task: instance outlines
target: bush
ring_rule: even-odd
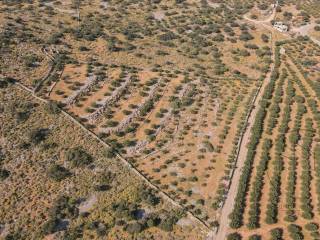
[[[320,31],[320,25],[318,25],[314,27],[315,32],[316,31]]]
[[[114,147],[109,147],[111,148],[106,149],[105,153],[105,157],[109,158],[113,158],[116,157],[116,151]]]
[[[173,230],[173,226],[177,223],[179,219],[185,216],[185,212],[184,211],[176,210],[178,211],[171,212],[166,215],[168,216],[163,217],[161,220],[160,224],[157,226],[161,229],[165,231],[169,232]]]
[[[47,130],[49,129],[33,129],[35,130],[31,130],[31,132],[29,134],[29,138],[30,142],[34,144],[38,144],[45,140],[47,137],[49,131]]]
[[[261,10],[267,10],[268,8],[268,4],[264,3],[260,4],[258,4],[258,8]]]
[[[265,34],[262,34],[261,37],[262,41],[266,43],[270,42],[269,41],[269,37]]]
[[[0,169],[0,181],[2,181],[9,177],[10,176],[10,172],[8,170],[4,169]]]
[[[66,232],[65,230],[64,238],[62,239],[66,240],[70,240],[83,239],[83,230],[81,225],[79,226],[77,226],[73,228],[69,229]]]
[[[173,227],[176,222],[174,218],[173,217],[169,217],[169,218],[162,219],[161,222],[158,227],[163,230],[169,232],[171,232],[173,229]]]
[[[319,229],[319,225],[315,223],[309,223],[305,225],[305,228],[309,231],[317,231]]]
[[[62,166],[54,164],[54,165],[51,166],[48,171],[48,176],[54,180],[57,181],[61,181],[70,176],[70,172],[65,168]]]
[[[116,127],[119,123],[116,121],[115,121],[110,120],[106,122],[105,125],[107,127]]]
[[[51,219],[56,219],[54,218],[60,219],[64,219],[69,218],[74,219],[78,217],[79,215],[79,209],[75,206],[77,205],[77,201],[75,199],[71,198],[68,196],[62,196],[58,198],[53,206],[50,210],[49,214],[50,214]]]
[[[146,186],[142,186],[139,190],[139,196],[141,200],[146,202],[148,204],[154,206],[160,203],[160,198],[156,196],[154,190],[153,190],[149,188],[144,187]]]
[[[52,114],[56,114],[60,113],[60,109],[58,103],[54,101],[49,101],[45,108],[48,113]]]
[[[30,55],[28,55],[24,56],[25,66],[31,68],[36,66],[36,64],[39,60],[39,59],[36,55],[32,54]]]
[[[80,27],[73,31],[73,35],[74,34],[76,38],[80,39],[82,38],[89,41],[93,41],[104,34],[102,24],[99,22],[85,19],[82,23]]]
[[[250,235],[249,240],[261,240],[262,239],[260,235],[257,235],[255,234],[251,236]]]
[[[176,39],[177,37],[173,32],[169,32],[164,34],[163,34],[159,36],[159,40],[164,41],[168,41]]]
[[[271,236],[271,239],[269,240],[282,240],[283,230],[280,228],[274,228],[276,229],[272,229],[270,232]]]
[[[2,88],[6,88],[10,85],[14,84],[16,81],[14,78],[8,77],[6,77],[2,79],[0,77],[0,89]]]
[[[304,235],[302,234],[302,230],[300,226],[294,224],[290,224],[288,227],[288,231],[290,236],[293,240],[302,240],[304,239]]]
[[[227,240],[241,240],[242,238],[242,236],[238,233],[232,233],[228,235]]]
[[[240,40],[243,41],[247,41],[255,39],[254,38],[250,33],[246,32],[242,32],[240,36],[239,37]]]
[[[43,224],[42,231],[44,235],[53,234],[56,230],[57,226],[59,223],[59,219],[55,218],[51,218],[53,219],[49,219],[44,225]]]
[[[155,219],[150,218],[150,219],[147,220],[147,226],[149,227],[153,227],[157,225],[157,223]]]
[[[66,161],[70,162],[73,167],[81,167],[90,164],[93,160],[91,155],[90,155],[86,152],[80,147],[77,147],[70,149],[66,152],[65,157]]]
[[[138,222],[133,222],[135,223],[131,223],[126,226],[125,229],[128,233],[133,234],[142,232],[144,228],[143,225]]]

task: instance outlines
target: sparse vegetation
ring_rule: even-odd
[[[220,239],[319,239],[320,187],[320,119],[319,115],[320,91],[319,2],[312,0],[307,1],[237,0],[228,1],[160,0],[105,0],[27,1],[0,1],[0,119],[0,191],[2,195],[0,205],[0,234],[6,239],[42,239],[47,238],[78,239],[205,239],[217,232]],[[280,21],[288,26],[288,32],[281,33],[271,25]]]

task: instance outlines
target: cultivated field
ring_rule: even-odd
[[[0,204],[0,238],[13,239],[216,239],[216,233],[229,234],[228,239],[302,239],[319,239],[320,179],[319,105],[320,101],[320,48],[317,41],[320,28],[317,10],[320,4],[316,1],[222,0],[68,0],[64,1],[52,0],[0,1],[0,118],[4,124],[0,125],[0,192],[5,192]],[[272,28],[273,21],[282,21],[289,26],[289,32],[281,33]],[[232,211],[229,224],[225,208]]]
[[[312,68],[320,61],[320,47],[307,39],[300,38],[294,41],[279,42],[276,51],[277,56],[276,67],[270,82],[264,93],[263,99],[260,104],[259,112],[255,121],[248,153],[240,182],[234,210],[230,216],[231,220],[230,226],[239,234],[245,237],[269,239],[318,239],[320,235],[319,230],[319,206],[320,201],[319,188],[319,123],[319,94],[320,86],[318,70]],[[235,233],[228,237],[236,239]],[[311,63],[307,60],[312,59]]]
[[[40,46],[30,46],[24,50],[20,46],[20,36],[15,36],[17,40],[17,48],[25,54],[30,50],[33,54],[26,60],[13,51],[5,52],[10,62],[15,55],[22,66],[18,71],[6,72],[6,75],[17,79],[26,86],[33,89],[38,96],[55,102],[111,147],[108,153],[110,158],[120,154],[155,185],[209,226],[215,225],[219,215],[218,210],[223,202],[228,188],[237,151],[239,139],[253,98],[269,68],[271,55],[269,36],[262,31],[239,20],[239,16],[222,5],[218,10],[191,1],[181,5],[170,2],[150,5],[131,2],[127,4],[109,1],[106,8],[97,8],[103,3],[95,2],[80,2],[81,19],[79,28],[76,15],[66,13],[66,11],[78,11],[77,6],[56,2],[40,4],[45,10],[43,18],[50,21],[51,33],[44,32]],[[30,19],[24,23],[34,29],[44,27],[30,15]],[[16,33],[20,31],[21,24],[17,24],[9,17],[5,17],[7,24],[16,26]],[[16,9],[16,5],[6,5],[5,14]],[[24,6],[37,14],[38,8],[25,4]],[[118,11],[127,17],[122,19],[112,11]],[[56,21],[59,15],[66,25]],[[223,41],[227,43],[225,47],[220,46]]]

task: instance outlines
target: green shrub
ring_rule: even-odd
[[[109,158],[113,158],[116,157],[116,149],[113,147],[109,147],[111,148],[106,149],[105,153],[105,157]]]
[[[9,177],[10,176],[10,172],[8,170],[4,169],[0,169],[0,181],[2,181]]]
[[[59,111],[61,111],[57,102],[53,101],[49,101],[45,108],[48,113],[53,114],[57,114],[61,112]]]
[[[271,238],[270,240],[282,240],[283,230],[280,228],[274,228],[276,229],[272,229],[270,232]]]
[[[38,144],[45,140],[46,139],[49,132],[48,129],[34,129],[29,132],[29,138],[30,142],[34,144]]]
[[[65,168],[62,166],[55,164],[51,166],[48,171],[48,176],[54,180],[57,181],[61,181],[65,179],[66,178],[71,175],[69,171]]]
[[[137,222],[133,222],[135,223],[131,223],[126,226],[125,229],[128,233],[132,234],[139,233],[143,231],[144,227],[141,223]]]
[[[293,240],[303,240],[304,238],[304,236],[302,232],[302,228],[299,226],[294,224],[290,224],[288,227],[288,231],[290,236]]]
[[[232,233],[228,235],[227,240],[241,240],[242,238],[242,236],[238,233]]]
[[[251,235],[248,240],[261,240],[262,239],[260,235],[253,234],[255,235]]]
[[[309,231],[317,231],[319,229],[319,225],[315,223],[309,223],[305,225],[305,228]]]
[[[53,234],[56,230],[59,223],[60,222],[58,218],[51,218],[53,219],[49,219],[42,227],[42,232],[44,235]]]
[[[76,147],[71,149],[70,149],[65,153],[65,157],[66,161],[70,162],[73,167],[81,167],[90,164],[93,160],[92,156],[90,155],[80,147]]]

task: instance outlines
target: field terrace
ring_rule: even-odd
[[[249,106],[259,84],[258,80],[219,78],[212,78],[203,73],[174,71],[158,69],[145,70],[127,67],[111,66],[94,61],[86,64],[66,64],[60,79],[51,90],[50,99],[59,102],[63,105],[65,109],[90,129],[121,153],[158,186],[201,218],[212,223],[223,200],[227,191],[229,175],[232,168],[237,144]]]
[[[116,221],[125,221],[129,224],[134,221],[131,217],[126,215],[126,211],[117,209],[116,205],[123,204],[128,208],[139,208],[147,217],[155,214],[159,217],[166,219],[170,218],[169,214],[178,214],[179,210],[170,203],[162,199],[158,199],[155,203],[147,202],[141,197],[144,191],[151,191],[134,173],[118,161],[105,157],[105,146],[86,132],[63,114],[49,112],[47,105],[37,100],[29,93],[15,85],[11,85],[5,90],[1,89],[0,94],[2,113],[1,117],[4,123],[0,127],[1,137],[1,171],[7,170],[8,175],[2,182],[0,188],[2,193],[0,217],[4,222],[1,238],[5,234],[23,239],[50,239],[62,236],[76,236],[86,239],[98,239],[103,236],[109,239],[135,239],[125,230],[125,226],[116,223]],[[155,227],[146,229],[140,235],[146,239],[162,237],[169,238],[173,235],[182,238],[203,239],[206,233],[202,226],[186,217],[182,217],[180,222],[174,226],[171,232],[167,232]],[[67,157],[69,151],[80,149],[91,158],[89,165],[73,165]],[[60,230],[56,233],[51,232],[50,224],[55,217],[59,223]],[[69,174],[61,175],[53,173],[53,166],[58,166]],[[35,139],[31,136],[40,129],[45,137]],[[150,197],[150,192],[145,195]],[[97,227],[86,227],[91,225]]]
[[[25,24],[33,31],[41,29],[41,44],[49,54],[43,53],[43,58],[52,56],[51,63],[48,59],[47,67],[54,66],[49,78],[43,77],[34,85],[29,77],[23,78],[23,72],[19,72],[19,76],[14,76],[23,83],[34,88],[39,96],[56,102],[86,127],[112,146],[112,151],[107,154],[111,159],[117,151],[135,166],[155,184],[177,201],[209,224],[213,224],[218,217],[220,208],[228,191],[230,176],[236,160],[237,147],[252,100],[271,62],[270,39],[263,41],[260,36],[265,32],[244,22],[240,13],[223,5],[213,8],[192,0],[177,5],[174,1],[162,1],[159,5],[145,1],[109,1],[106,8],[99,8],[101,1],[83,1],[80,7],[82,19],[79,24],[74,14],[68,14],[60,9],[72,10],[68,3],[52,3],[41,4],[44,14],[30,4],[21,4],[36,16],[35,22],[29,19]],[[2,8],[17,11],[18,5]],[[6,23],[16,25],[12,19],[8,18]],[[49,22],[47,26],[42,25],[40,19]],[[17,16],[24,18],[19,12]]]

